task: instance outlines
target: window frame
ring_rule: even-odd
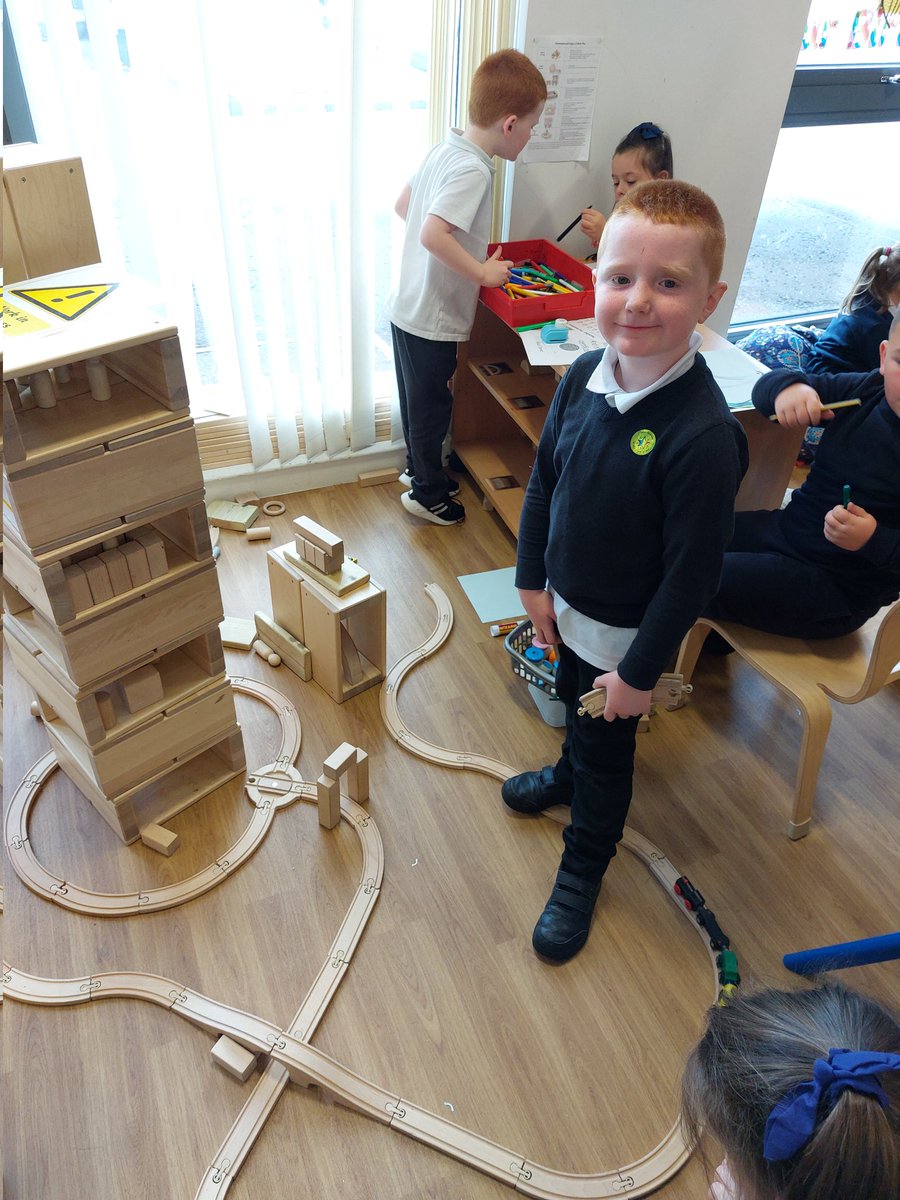
[[[881,65],[853,66],[840,65],[825,67],[800,66],[796,68],[781,128],[792,128],[844,124],[864,124],[900,120],[900,63],[886,63]]]

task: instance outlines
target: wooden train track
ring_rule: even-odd
[[[383,850],[377,827],[365,808],[342,796],[341,817],[353,826],[363,849],[360,883],[325,961],[301,1006],[286,1027],[214,1000],[177,981],[141,972],[102,972],[67,980],[38,978],[4,964],[4,992],[8,998],[31,1004],[74,1005],[123,996],[156,1004],[212,1033],[226,1036],[267,1059],[249,1097],[201,1181],[194,1200],[216,1200],[225,1195],[288,1082],[317,1086],[329,1097],[497,1179],[527,1196],[561,1200],[601,1200],[605,1197],[644,1196],[664,1184],[686,1161],[688,1154],[677,1120],[658,1145],[639,1159],[620,1168],[588,1174],[562,1173],[531,1160],[527,1154],[502,1146],[357,1075],[309,1043],[347,968],[380,893],[383,875]],[[51,754],[41,759],[14,795],[6,821],[7,848],[16,870],[31,889],[57,904],[87,913],[137,914],[184,902],[215,885],[248,859],[267,832],[276,811],[298,800],[316,802],[316,784],[303,782],[293,765],[301,740],[296,710],[279,692],[253,680],[234,680],[235,688],[265,701],[279,714],[283,729],[282,750],[275,762],[247,777],[247,791],[256,809],[249,827],[223,860],[179,885],[180,899],[168,888],[123,897],[99,896],[50,875],[39,863],[27,840],[28,813],[54,764]],[[446,595],[433,583],[425,589],[438,611],[438,624],[426,642],[399,661],[387,676],[381,695],[382,716],[394,739],[409,752],[442,766],[479,771],[501,781],[515,770],[497,759],[437,747],[409,731],[399,716],[396,697],[405,674],[444,644],[452,626],[452,611]],[[626,829],[623,844],[645,864],[681,912],[691,920],[674,888],[680,875],[657,847],[631,829]],[[711,959],[717,996],[718,982],[715,954],[697,925]]]

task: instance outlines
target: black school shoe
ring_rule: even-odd
[[[401,502],[406,511],[413,515],[420,517],[435,524],[448,526],[462,523],[465,519],[465,510],[463,505],[452,499],[449,496],[428,508],[415,498],[411,490],[401,495]]]
[[[585,880],[559,868],[555,885],[533,932],[532,939],[533,948],[539,956],[558,962],[564,962],[572,957],[583,947],[587,940],[597,897],[602,883]]]
[[[556,783],[552,766],[546,766],[535,772],[525,772],[507,779],[501,786],[501,795],[504,803],[514,811],[528,815],[535,815],[556,804],[571,804],[572,794],[571,789]]]

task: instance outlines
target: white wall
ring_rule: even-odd
[[[793,74],[810,0],[596,0],[522,0],[518,46],[528,54],[532,36],[600,36],[601,64],[589,163],[515,164],[508,236],[514,239],[534,237],[554,238],[588,203],[609,213],[613,199],[608,167],[615,145],[635,124],[651,119],[671,135],[676,176],[699,185],[715,199],[724,217],[728,241],[723,276],[730,288],[709,324],[721,333],[727,329],[764,189]],[[578,256],[588,253],[589,243],[576,227],[561,245]]]

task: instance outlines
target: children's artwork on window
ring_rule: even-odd
[[[886,0],[881,4],[861,8],[855,0],[813,0],[802,39],[798,64],[822,66],[836,64],[866,65],[896,60],[900,37],[900,0]]]

